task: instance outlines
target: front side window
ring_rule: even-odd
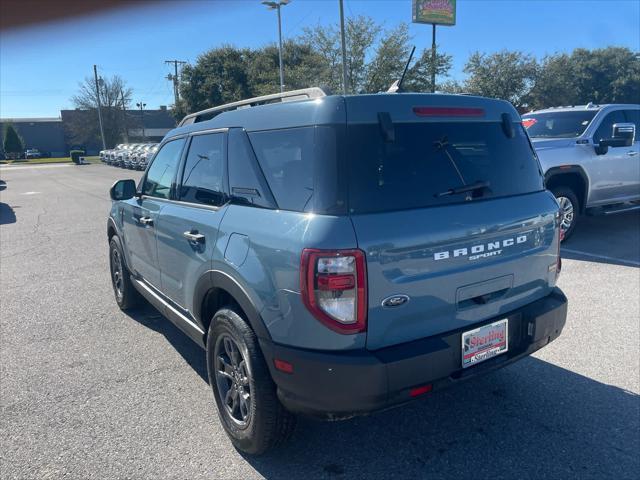
[[[155,157],[149,169],[145,178],[142,191],[144,195],[161,198],[169,198],[171,190],[179,164],[182,150],[185,140],[179,139],[167,143],[161,148]]]
[[[612,138],[613,129],[613,125],[617,123],[624,123],[626,120],[624,114],[622,110],[621,110],[611,112],[605,116],[600,125],[596,131],[593,138],[594,143],[599,143],[603,139],[608,139]]]
[[[221,206],[225,200],[223,180],[224,164],[224,133],[214,133],[212,134],[197,135],[192,138],[184,168],[180,190],[180,200],[192,203],[197,203],[214,206]]]
[[[635,129],[636,133],[635,136],[635,142],[640,141],[639,134],[640,136],[640,110],[626,110],[625,112],[626,122],[635,124]]]

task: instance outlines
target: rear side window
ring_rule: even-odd
[[[314,165],[314,127],[302,127],[289,129],[255,132],[249,134],[250,140],[269,185],[280,208],[285,210],[306,211],[311,201],[314,191],[313,169]]]
[[[348,139],[347,156],[349,163],[349,208],[351,213],[365,213],[418,208],[521,194],[543,190],[543,185],[538,163],[524,130],[519,123],[514,123],[515,137],[510,139],[505,135],[501,123],[485,122],[465,122],[433,123],[399,123],[394,125],[395,140],[389,143],[382,137],[379,124],[351,124],[347,130]],[[488,186],[477,191],[454,194],[447,191],[482,182]]]
[[[190,145],[183,172],[180,190],[180,200],[193,203],[197,203],[214,206],[221,206],[225,200],[223,180],[224,164],[224,133],[213,133],[193,136]]]
[[[230,191],[235,200],[246,205],[270,208],[276,208],[274,200],[253,151],[246,133],[242,128],[231,128],[228,134],[228,168]]]
[[[179,139],[167,143],[161,148],[155,157],[146,175],[142,190],[144,195],[162,198],[169,198],[171,190],[179,164],[182,150],[185,140]]]

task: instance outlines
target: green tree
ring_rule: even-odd
[[[349,92],[356,93],[365,90],[369,71],[367,60],[367,56],[371,49],[376,43],[382,31],[382,27],[374,22],[369,16],[358,16],[346,19],[345,30],[347,77]],[[338,25],[329,25],[303,29],[304,33],[300,40],[313,48],[323,58],[323,64],[315,84],[325,86],[335,92],[342,92],[342,60],[340,31]]]
[[[375,54],[371,62],[367,65],[366,72],[365,90],[368,92],[378,92],[385,91],[391,86],[394,81],[399,79],[402,74],[403,70],[408,58],[411,48],[409,44],[410,37],[408,31],[408,24],[402,23],[395,28],[386,32],[378,44],[375,50]]]
[[[470,56],[463,70],[469,75],[463,85],[466,92],[493,98],[498,98],[507,100],[517,107],[526,106],[527,96],[534,83],[538,69],[537,61],[530,55],[517,51],[504,51],[491,54],[476,52]]]
[[[292,40],[284,43],[283,48],[283,62],[286,67],[284,73],[285,90],[293,90],[318,85],[323,77],[323,71],[325,67],[322,56],[316,52],[314,48],[307,44]],[[274,44],[252,51],[248,65],[248,86],[252,96],[271,94],[279,91],[279,64],[278,47]]]
[[[7,158],[20,158],[23,152],[24,148],[24,142],[18,133],[15,128],[11,123],[7,123],[4,128],[3,137],[3,149]]]
[[[431,92],[431,68],[432,62],[430,49],[424,49],[414,65],[408,69],[403,85],[403,89],[407,91],[426,93]],[[452,66],[452,56],[445,53],[441,53],[437,49],[435,61],[436,69],[436,85],[435,89],[439,91],[447,91],[452,81],[448,79],[449,73]]]
[[[186,112],[191,112],[218,105],[231,102],[250,97],[252,93],[248,83],[248,73],[250,60],[252,56],[252,51],[248,49],[239,49],[229,45],[224,46],[207,51],[198,57],[195,65],[186,65],[183,69],[180,90]]]
[[[126,86],[125,80],[115,74],[112,78],[99,79],[99,93],[104,135],[107,147],[111,147],[122,141],[126,126],[125,110],[131,101],[132,90]],[[94,77],[88,77],[80,83],[78,93],[70,99],[76,109],[84,112],[84,114],[74,116],[65,124],[65,128],[69,134],[71,142],[77,144],[100,143],[100,133],[98,113],[98,100],[95,81]]]
[[[555,54],[544,58],[537,74],[535,84],[530,93],[530,105],[534,108],[542,108],[550,106],[584,104],[589,102],[600,103],[640,103],[640,54],[624,47],[609,47],[595,50],[577,49],[570,54]]]

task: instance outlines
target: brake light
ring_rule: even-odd
[[[525,118],[523,119],[522,120],[522,125],[523,125],[525,129],[527,129],[534,125],[538,121],[534,118]]]
[[[474,117],[482,117],[485,113],[484,109],[480,108],[458,107],[414,107],[413,112],[419,116],[445,116],[449,117],[453,116]]]
[[[366,267],[365,254],[360,250],[337,250],[333,251],[310,249],[304,249],[301,258],[300,278],[302,299],[305,305],[314,316],[325,325],[338,333],[347,334],[359,333],[366,330],[367,302]]]

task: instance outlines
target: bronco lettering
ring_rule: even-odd
[[[459,248],[452,251],[454,252],[446,251],[438,252],[434,253],[434,260],[440,260],[452,257],[468,256],[469,250],[473,255],[469,256],[469,260],[475,260],[481,258],[489,257],[499,255],[502,253],[504,247],[508,247],[524,243],[527,239],[527,235],[523,234],[513,238],[508,238],[501,241],[496,241],[483,244],[474,245],[469,248]],[[487,253],[483,253],[486,249]]]

